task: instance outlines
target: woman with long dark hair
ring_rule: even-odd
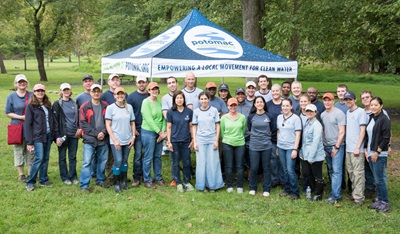
[[[258,171],[260,162],[262,163],[264,181],[263,182],[263,196],[267,198],[270,194],[271,184],[271,162],[272,145],[271,138],[271,131],[273,128],[273,117],[268,113],[268,109],[265,100],[261,95],[255,98],[247,120],[247,125],[250,132],[249,155],[250,153],[250,180],[249,185],[250,189],[249,194],[254,196],[257,190],[258,175]]]
[[[51,103],[48,97],[45,93],[45,86],[42,84],[36,84],[33,89],[33,94],[28,105],[25,118],[25,135],[27,143],[27,150],[34,153],[34,161],[31,167],[30,174],[26,182],[26,189],[29,191],[33,191],[35,187],[34,186],[38,174],[40,174],[40,186],[46,187],[50,187],[53,185],[49,182],[48,173],[48,167],[49,157],[52,140],[59,137],[57,132],[55,132],[55,128],[53,116],[51,109]]]
[[[390,207],[388,195],[387,181],[386,172],[388,156],[388,149],[390,145],[391,131],[391,125],[388,116],[384,114],[382,110],[383,106],[383,102],[381,98],[377,97],[371,98],[370,107],[372,115],[366,129],[366,134],[364,142],[365,154],[373,173],[376,185],[376,188],[378,197],[374,200],[374,204],[368,208],[383,212],[390,212]]]

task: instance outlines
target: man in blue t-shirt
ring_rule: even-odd
[[[136,137],[134,147],[133,170],[133,181],[132,186],[137,188],[140,184],[140,182],[143,178],[142,162],[143,158],[143,154],[142,152],[143,146],[141,138],[141,132],[142,118],[141,109],[143,100],[147,98],[148,94],[146,90],[147,83],[147,78],[143,76],[138,76],[136,79],[137,90],[128,95],[127,99],[127,103],[131,105],[133,109],[135,117],[136,133]]]

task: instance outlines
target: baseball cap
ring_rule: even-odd
[[[206,85],[206,89],[213,88],[217,88],[216,84],[213,82],[208,82]]]
[[[244,89],[242,88],[237,88],[236,91],[236,95],[240,93],[246,94],[244,93],[246,93]]]
[[[218,91],[224,90],[229,91],[229,86],[226,84],[220,84],[218,89],[220,90]]]
[[[102,87],[98,84],[93,84],[90,88],[91,91],[94,91],[95,88],[100,88],[98,89],[102,90]]]
[[[331,93],[326,93],[323,95],[323,99],[328,98],[331,100],[334,100],[335,99],[333,94]]]
[[[19,82],[19,81],[23,80],[27,82],[28,82],[28,81],[25,75],[21,74],[17,74],[19,75],[16,75],[15,80],[15,82]]]
[[[147,78],[144,76],[137,76],[136,80],[137,84],[140,80],[141,81],[147,82]]]
[[[149,82],[151,83],[147,86],[148,90],[151,90],[155,88],[159,88],[159,86],[157,82]]]
[[[33,87],[33,91],[42,90],[46,91],[44,90],[46,90],[44,85],[42,84],[37,84]]]
[[[354,93],[350,91],[349,91],[345,93],[343,98],[344,100],[347,99],[356,99],[356,97]]]
[[[126,93],[127,92],[123,89],[125,88],[119,87],[117,87],[114,91],[114,93],[115,95],[119,93],[120,92]]]
[[[92,76],[93,75],[87,74],[82,78],[82,81],[86,80],[84,79],[89,79],[94,80]]]
[[[63,91],[65,89],[71,89],[71,85],[68,83],[62,83],[60,86],[60,90]]]
[[[308,110],[312,110],[310,111],[316,112],[317,110],[316,106],[313,104],[308,104],[305,109],[307,111]]]
[[[229,106],[233,104],[239,105],[238,104],[238,102],[236,98],[229,98],[227,102],[227,106]]]
[[[255,89],[257,87],[256,83],[253,81],[248,81],[246,84],[246,88],[250,87],[248,86],[253,86]]]
[[[108,81],[112,80],[115,76],[116,77],[119,79],[119,75],[115,73],[111,74],[110,74],[108,78]]]

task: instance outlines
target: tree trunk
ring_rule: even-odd
[[[298,53],[300,41],[299,36],[298,30],[296,29],[294,29],[291,36],[290,40],[290,44],[289,59],[293,60],[297,60]],[[298,0],[294,0],[293,3],[293,10],[292,15],[295,17],[300,6],[300,4]]]
[[[2,52],[0,52],[0,66],[1,74],[7,74],[7,72],[4,62],[4,60]]]
[[[40,81],[48,81],[47,79],[47,75],[45,70],[44,55],[44,51],[42,49],[36,48],[35,49],[36,58],[38,63],[38,68],[40,77]]]
[[[364,62],[360,62],[357,66],[357,71],[362,74],[367,74],[369,71],[369,62],[367,61],[362,61]]]
[[[24,61],[24,70],[27,71],[27,64],[26,55],[25,54],[23,55]]]
[[[242,8],[243,30],[243,38],[245,41],[250,43],[261,48],[263,48],[265,44],[265,40],[263,31],[261,25],[261,20],[265,13],[265,4],[264,0],[242,0]],[[246,77],[246,82],[252,80],[257,83],[257,78],[251,77]]]
[[[68,55],[68,62],[72,62],[72,60],[71,55]]]

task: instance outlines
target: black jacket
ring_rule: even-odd
[[[371,151],[377,151],[378,147],[383,151],[388,151],[388,145],[390,141],[391,133],[391,126],[389,118],[382,111],[378,116],[371,115],[369,122],[373,119],[374,119],[375,123],[373,127],[373,131],[372,136],[369,136],[368,137],[368,133],[365,134],[364,143],[364,147],[367,148],[368,144],[368,138],[372,137],[372,140],[370,146]]]
[[[47,131],[46,116],[44,111],[42,108],[42,106],[29,104],[26,109],[25,120],[24,131],[27,145],[33,145],[34,142],[39,142],[43,143],[47,142]],[[55,128],[53,116],[51,109],[49,109],[48,114],[50,129],[51,139],[52,141],[59,136]]]
[[[67,135],[67,126],[65,113],[63,111],[62,106],[62,102],[63,104],[62,98],[61,98],[54,102],[52,109],[55,125],[56,130],[61,137]],[[79,114],[78,109],[76,103],[73,99],[70,99],[74,106],[75,114],[75,122],[77,129],[79,126]]]

